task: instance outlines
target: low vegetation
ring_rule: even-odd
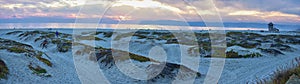
[[[35,51],[32,46],[25,44],[24,44],[14,41],[0,38],[0,44],[2,47],[0,49],[7,49],[7,51],[17,53],[25,53],[25,56],[29,56],[30,57],[35,55],[39,55],[37,57],[41,56],[41,53]],[[39,60],[44,60],[42,61],[46,62],[45,60],[40,58]]]
[[[244,42],[246,43],[238,44],[237,45],[242,47],[252,49],[250,48],[255,48],[260,45],[262,44],[258,43],[250,43]]]
[[[287,38],[285,42],[287,43],[294,44],[300,44],[300,39],[294,38]]]
[[[262,79],[256,80],[257,84],[263,84],[265,83],[272,84],[270,83],[275,84],[286,84],[286,83],[292,75],[298,76],[299,78],[300,74],[300,58],[296,58],[291,62],[291,66],[279,67],[275,72],[274,70],[274,75],[272,75],[273,77],[272,76],[271,80],[266,79]]]
[[[47,70],[37,65],[34,66],[33,64],[29,64],[28,67],[32,72],[33,70],[33,74],[35,74],[39,76],[46,77],[51,77],[51,75],[50,74],[46,74],[47,72]]]
[[[252,53],[250,54],[243,55],[240,57],[249,58],[259,57],[263,56],[259,53]]]
[[[225,34],[229,37],[234,36],[241,36],[246,35],[242,32],[228,32]]]
[[[292,51],[292,47],[290,47],[290,46],[278,43],[276,44],[271,44],[271,46],[270,47],[278,49],[284,51]]]
[[[171,32],[167,31],[169,32],[154,32],[151,34],[155,35],[159,35],[163,36],[171,34]]]
[[[49,60],[42,57],[43,53],[41,52],[39,52],[36,57],[38,60],[42,62],[51,67],[52,67],[52,64]]]
[[[75,37],[76,39],[83,40],[97,40],[95,41],[105,40],[98,37],[92,36],[81,36],[79,35]]]
[[[205,38],[209,38],[209,33],[195,33],[195,36],[198,37]]]
[[[129,55],[130,59],[136,60],[140,62],[145,62],[150,61],[150,59],[146,57],[141,56],[131,53]]]
[[[33,41],[36,42],[44,39],[45,37],[42,36],[37,38]]]
[[[270,54],[275,56],[280,55],[284,55],[281,51],[274,49],[268,49],[258,48],[261,52]]]
[[[7,79],[7,75],[9,74],[9,70],[4,61],[0,59],[0,79]]]
[[[139,40],[140,39],[144,39],[148,37],[145,35],[135,33],[134,36],[137,36]]]
[[[131,36],[135,35],[134,34],[133,32],[128,32],[130,33],[126,33],[116,34],[115,38],[112,39],[115,40],[116,40],[116,41],[121,39],[124,38]]]
[[[173,80],[174,79],[177,77],[180,79],[184,80],[186,78],[190,78],[188,77],[195,76],[197,78],[201,77],[201,73],[200,73],[196,71],[194,71],[183,65],[176,64],[172,63],[168,63],[168,62],[164,64],[163,63],[157,64],[152,64],[148,66],[148,70],[151,70],[161,67],[163,67],[163,70],[159,73],[158,74],[154,72],[155,73],[149,73],[152,74],[156,74],[158,75],[148,81],[154,82],[160,79],[161,78],[169,78]],[[180,68],[181,70],[181,71],[179,70]],[[148,71],[150,72],[152,71]]]
[[[298,76],[300,76],[300,58],[295,58],[295,60],[291,63],[293,63],[292,66],[294,67],[290,68],[283,68],[283,67],[278,69],[275,73],[275,76],[273,80],[272,79],[273,83],[280,84],[285,84],[286,82],[287,80],[288,82],[289,77],[293,75],[294,74]]]
[[[227,47],[236,46],[234,45],[238,46],[242,46],[241,47],[250,49],[255,48],[261,45],[260,43],[252,43],[244,41],[243,42],[239,42],[239,43],[235,41],[237,40],[231,40],[231,42],[227,42]]]
[[[109,67],[113,65],[115,61],[122,61],[130,59],[135,60],[141,62],[146,62],[150,61],[159,62],[152,59],[142,56],[128,52],[119,50],[114,50],[114,54],[112,54],[112,50],[110,49],[106,49],[101,47],[97,47],[96,50],[96,51],[100,51],[101,49],[101,52],[100,53],[96,53],[96,57],[97,61],[100,61],[100,63],[104,63],[106,67],[107,66]],[[130,56],[125,56],[126,54]]]
[[[96,32],[96,35],[101,34],[105,35],[103,36],[107,38],[108,38],[112,36],[113,34],[113,32]]]
[[[150,32],[146,31],[139,31],[141,30],[137,31],[136,33],[146,35],[150,34]]]
[[[28,50],[20,47],[10,47],[12,48],[8,48],[9,53],[10,52],[19,53],[23,53],[28,52]]]
[[[166,34],[168,35],[163,35],[158,38],[161,39],[166,40],[169,39],[175,39],[175,36],[171,34]]]
[[[113,32],[104,32],[104,37],[111,37],[113,34]]]
[[[23,31],[14,31],[6,33],[6,35],[17,34],[17,33],[21,33]]]
[[[73,42],[71,40],[61,39],[53,39],[51,42],[51,43],[56,44],[57,48],[58,51],[61,52],[65,52],[69,51],[72,47]]]
[[[6,49],[10,52],[19,53],[32,52],[33,51],[33,47],[29,45],[25,44],[10,40],[4,39],[1,40],[3,41],[0,41],[1,44],[3,49]]]
[[[226,53],[226,58],[249,58],[260,57],[263,56],[259,53],[252,53],[243,55],[239,55],[239,53],[232,50],[227,52]]]
[[[226,58],[240,58],[239,54],[237,54],[239,53],[232,50],[227,52],[226,53]]]

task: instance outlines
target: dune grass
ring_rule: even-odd
[[[283,55],[285,54],[280,51],[275,49],[270,49],[257,48],[258,49],[261,51],[261,52],[270,54],[275,56],[279,55]]]
[[[252,53],[243,55],[239,55],[238,52],[236,52],[232,50],[227,52],[226,53],[226,58],[250,58],[259,57],[263,56],[259,53]]]
[[[0,79],[6,79],[8,74],[9,74],[9,70],[4,61],[0,59]]]
[[[113,34],[113,32],[104,32],[104,37],[111,37]]]
[[[9,52],[22,53],[28,52],[29,51],[24,48],[18,47],[10,47],[12,48],[8,48],[8,50]]]
[[[47,70],[39,66],[38,65],[34,67],[31,63],[29,66],[28,64],[28,68],[32,71],[33,71],[33,74],[37,74],[39,76],[47,77],[51,77],[51,75],[50,74],[46,74],[47,72]]]
[[[259,53],[250,53],[252,54],[247,54],[242,56],[242,57],[247,58],[262,57],[263,56]]]
[[[20,33],[24,31],[14,31],[6,33],[6,35],[8,35]]]
[[[236,44],[239,46],[250,49],[252,48],[256,48],[258,45],[262,45],[260,44],[253,44],[247,43],[243,43],[241,44]]]
[[[146,57],[140,56],[135,54],[129,53],[129,57],[134,60],[140,61],[141,62],[145,62],[150,61],[150,59]]]
[[[77,35],[79,36],[74,37],[80,40],[97,40],[95,41],[105,40],[98,37],[92,36],[83,36]]]
[[[239,54],[237,53],[239,52],[236,52],[232,50],[228,52],[226,52],[226,58],[240,58]]]
[[[128,32],[130,33],[124,33],[116,34],[115,38],[112,39],[116,41],[119,40],[123,38],[129,37],[134,35],[134,33],[132,32]]]
[[[282,66],[278,68],[278,69],[274,71],[272,76],[269,80],[269,78],[260,79],[256,79],[254,82],[257,84],[286,84],[286,83],[292,75],[300,76],[300,57],[296,58],[290,63],[292,64],[284,67]]]
[[[47,73],[46,69],[39,67],[41,66],[34,67],[31,65],[28,66],[30,70],[34,71],[34,73],[38,74]]]
[[[36,57],[37,59],[49,66],[52,67],[52,63],[48,60],[44,58],[42,58],[43,53],[42,52],[38,52],[37,56]]]
[[[295,58],[292,63],[292,68],[281,67],[274,72],[275,75],[273,79],[272,80],[273,83],[276,84],[284,84],[289,80],[290,76],[292,76],[294,74],[298,76],[300,75],[300,58]]]

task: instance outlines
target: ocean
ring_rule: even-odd
[[[168,30],[182,30],[186,29],[197,30],[208,30],[212,29],[229,30],[267,30],[268,28],[269,27],[265,24],[253,23],[223,23],[224,27],[207,27],[204,25],[189,24],[191,25],[189,26],[181,26],[161,25],[147,25],[125,24],[104,24],[84,23],[0,23],[0,29],[25,29],[44,28],[70,28],[74,29],[79,28],[106,29],[149,29]],[[275,23],[275,27],[279,29],[281,31],[295,31],[300,29],[300,25],[276,25]]]

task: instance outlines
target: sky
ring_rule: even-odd
[[[137,23],[168,21],[196,22],[215,21],[220,20],[224,22],[231,22],[254,23],[267,23],[272,22],[280,24],[300,24],[300,0],[101,0],[33,0],[0,0],[0,23],[70,23],[79,22],[83,23],[96,22],[100,19],[100,23],[106,24],[123,23]]]

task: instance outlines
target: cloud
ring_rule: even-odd
[[[281,22],[289,22],[300,23],[300,5],[299,7],[300,2],[297,0],[236,0],[214,0],[212,4],[209,0],[147,0],[143,1],[139,0],[133,1],[124,0],[118,1],[113,5],[109,6],[114,0],[72,0],[6,0],[2,0],[0,3],[0,18],[5,19],[23,19],[21,18],[31,19],[38,19],[33,17],[44,17],[50,19],[55,19],[49,17],[59,17],[73,19],[77,18],[84,19],[89,19],[93,18],[96,20],[100,18],[105,18],[114,20],[110,22],[119,21],[125,21],[125,20],[138,22],[146,20],[165,20],[188,21],[202,21],[202,18],[198,14],[204,17],[209,18],[215,18],[216,14],[220,14],[223,21],[232,22],[266,22],[270,21]],[[215,4],[217,10],[211,6]],[[105,16],[101,17],[102,13]]]
[[[284,13],[300,15],[300,8],[299,4],[300,4],[299,0],[217,0],[218,8],[230,7],[233,8],[248,10],[256,10],[265,12],[276,11]]]

